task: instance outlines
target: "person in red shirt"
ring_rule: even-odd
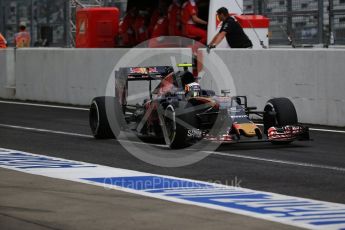
[[[172,4],[169,6],[168,13],[168,20],[169,26],[168,24],[169,31],[169,35],[172,36],[181,36],[182,34],[181,27],[181,5],[180,0],[173,0]]]
[[[206,44],[207,40],[207,34],[206,30],[202,29],[196,25],[207,25],[207,22],[201,19],[197,16],[198,12],[198,9],[196,5],[196,1],[194,0],[187,0],[182,6],[181,20],[183,25],[183,35],[189,38],[198,40],[201,44]]]
[[[162,17],[166,17],[167,15],[168,5],[166,0],[159,0],[158,3],[158,7],[153,10],[150,15],[151,15],[149,27],[148,28],[150,37],[152,38],[153,32],[155,27],[160,19],[162,19]]]
[[[149,35],[147,22],[149,17],[149,11],[146,9],[141,9],[139,11],[133,26],[135,34],[136,42],[136,44],[139,44],[149,39]]]
[[[167,16],[162,15],[158,20],[153,30],[149,44],[149,47],[153,47],[151,48],[158,47],[164,47],[164,36],[168,36],[169,34],[168,25],[169,25]]]
[[[0,48],[7,48],[7,42],[3,35],[0,33]]]
[[[152,37],[152,33],[157,23],[160,18],[160,10],[161,9],[157,8],[155,9],[154,9],[151,15],[152,15],[150,19],[149,25],[148,28],[148,32],[150,37]]]
[[[120,22],[119,27],[119,36],[120,40],[119,45],[122,46],[126,47],[130,47],[135,45],[135,37],[133,25],[135,21],[137,12],[136,8],[131,8]]]

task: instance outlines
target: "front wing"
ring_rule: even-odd
[[[242,143],[265,142],[272,142],[277,143],[281,142],[283,143],[290,142],[298,140],[299,141],[306,141],[310,140],[309,132],[309,128],[305,126],[299,125],[287,125],[289,126],[277,127],[272,127],[268,129],[267,137],[263,137],[261,140],[256,137],[249,138],[243,137],[239,137],[235,135],[227,134],[220,134],[216,136],[212,136],[207,134],[202,138],[212,142],[223,143]]]

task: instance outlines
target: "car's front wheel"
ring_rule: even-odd
[[[275,98],[268,101],[265,106],[264,111],[263,121],[264,125],[264,133],[268,135],[268,130],[272,127],[280,127],[292,125],[297,125],[298,123],[298,119],[296,110],[294,104],[287,98]],[[291,141],[272,141],[273,144],[286,144],[291,143]]]

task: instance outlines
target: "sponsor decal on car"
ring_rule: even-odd
[[[203,131],[202,131],[198,129],[191,129],[187,131],[187,136],[191,138],[202,138],[203,136]]]

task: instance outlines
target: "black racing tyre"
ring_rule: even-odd
[[[180,149],[188,147],[192,145],[192,143],[189,143],[187,137],[189,128],[197,128],[197,121],[196,112],[192,108],[190,112],[180,115],[176,116],[175,109],[172,105],[168,105],[164,112],[164,124],[167,129],[168,139],[169,137],[169,147],[172,149]],[[193,105],[187,104],[184,109],[191,109]],[[176,110],[180,112],[180,109]]]
[[[111,103],[113,103],[114,107],[118,110],[119,108],[118,104],[119,104],[114,97],[98,97],[93,99],[90,107],[89,114],[89,123],[93,136],[98,139],[115,139],[118,134],[119,134],[120,130],[120,129],[116,127],[120,126],[117,124],[114,125],[113,129],[111,128],[110,123],[108,119],[107,113],[106,104]],[[120,111],[116,111],[120,113],[122,112]],[[115,135],[114,133],[113,131],[115,131]]]
[[[294,125],[298,124],[298,120],[297,113],[295,107],[291,101],[287,98],[275,98],[268,101],[265,106],[264,111],[265,112],[263,117],[264,127],[265,134],[267,131],[270,127],[275,126],[280,127],[278,126]]]
[[[295,107],[291,101],[287,98],[275,98],[268,101],[265,106],[264,111],[263,121],[264,125],[264,133],[268,135],[268,129],[274,126],[275,127],[280,127],[290,125],[294,125],[298,124],[298,120],[297,113]],[[273,144],[286,144],[291,143],[291,141],[272,141]]]

